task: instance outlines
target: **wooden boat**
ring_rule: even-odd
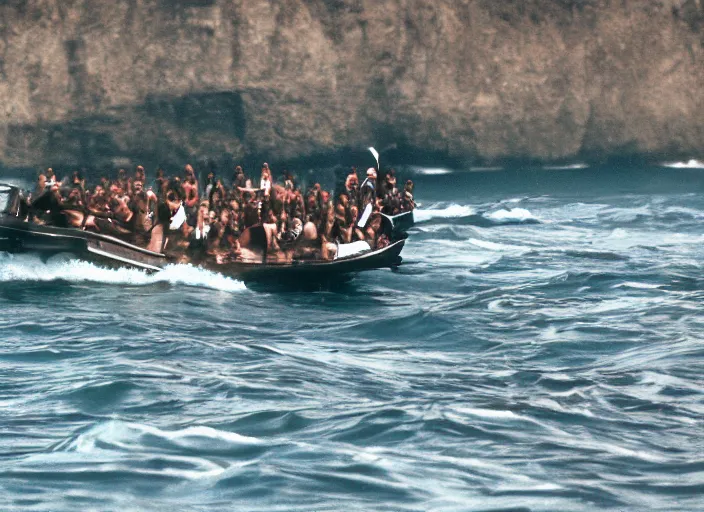
[[[163,253],[153,252],[115,237],[85,230],[42,225],[26,221],[25,203],[19,190],[14,187],[0,184],[0,251],[19,253],[37,253],[46,258],[63,253],[73,253],[80,259],[111,266],[136,268],[152,272],[179,261]],[[406,238],[395,238],[385,247],[331,260],[295,259],[285,262],[272,261],[265,256],[260,259],[219,263],[212,258],[195,258],[194,263],[214,271],[248,280],[328,280],[337,276],[347,276],[361,271],[398,266],[402,261],[400,254]]]

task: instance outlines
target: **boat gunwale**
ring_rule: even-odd
[[[331,266],[337,263],[341,263],[353,261],[360,261],[367,258],[384,253],[400,244],[401,248],[405,244],[406,240],[404,239],[393,242],[385,247],[346,257],[332,260],[294,260],[291,262],[274,262],[260,263],[249,261],[233,261],[222,265],[232,264],[233,265],[250,266],[254,268],[263,267],[290,268],[294,268],[299,269],[303,267]]]
[[[35,224],[28,221],[23,221],[17,218],[9,217],[13,220],[11,226],[4,223],[0,226],[6,229],[12,229],[16,231],[21,231],[55,237],[83,239],[87,240],[90,239],[107,242],[119,245],[129,249],[137,251],[149,256],[162,258],[166,258],[166,254],[154,252],[109,235],[82,230],[75,228],[64,228],[60,227]],[[0,215],[0,220],[4,220],[2,215]]]

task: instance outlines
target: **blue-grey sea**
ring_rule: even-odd
[[[154,276],[131,270],[109,270],[61,256],[45,262],[34,256],[0,254],[0,511],[594,511],[704,511],[704,166],[692,168],[638,167],[590,167],[487,170],[404,168],[400,175],[414,179],[419,207],[399,269],[366,272],[346,284],[318,290],[255,286],[193,267],[173,266]]]

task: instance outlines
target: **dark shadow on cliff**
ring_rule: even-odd
[[[99,114],[85,116],[60,123],[16,124],[8,127],[6,153],[16,161],[39,161],[43,167],[100,169],[105,170],[142,164],[151,169],[162,166],[172,173],[189,161],[203,170],[215,168],[228,178],[234,165],[241,164],[250,172],[255,171],[265,160],[278,170],[289,169],[296,172],[312,169],[333,168],[336,175],[344,173],[353,165],[363,170],[376,164],[367,147],[331,146],[329,150],[307,151],[293,158],[277,159],[275,154],[245,151],[249,145],[246,108],[242,96],[247,91],[218,91],[189,94],[179,97],[149,95],[141,105],[112,107]],[[516,169],[525,169],[547,164],[556,165],[579,162],[620,167],[631,167],[669,160],[687,159],[693,157],[674,145],[659,153],[640,154],[635,143],[607,151],[583,150],[570,158],[555,160],[539,160],[526,155],[513,155],[487,160],[469,152],[462,158],[453,157],[446,151],[416,147],[408,143],[402,132],[391,125],[377,124],[369,135],[380,154],[382,168],[406,165],[444,167],[456,169],[490,165]]]
[[[182,166],[185,162],[217,153],[219,159],[240,150],[247,131],[247,125],[242,98],[239,92],[214,92],[191,94],[179,97],[149,95],[142,105],[113,107],[100,114],[86,116],[59,123],[17,124],[8,126],[7,153],[17,155],[38,154],[47,166],[73,166],[95,168],[114,167],[138,162],[150,166]]]

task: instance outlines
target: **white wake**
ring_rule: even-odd
[[[25,254],[17,255],[0,252],[0,282],[26,281],[37,282],[66,281],[76,283],[88,282],[137,286],[143,286],[164,283],[208,288],[223,291],[232,292],[244,290],[245,286],[241,281],[213,272],[189,265],[169,265],[159,272],[151,274],[135,269],[110,269],[98,266],[92,263],[61,255],[53,257],[44,263],[37,255]]]

